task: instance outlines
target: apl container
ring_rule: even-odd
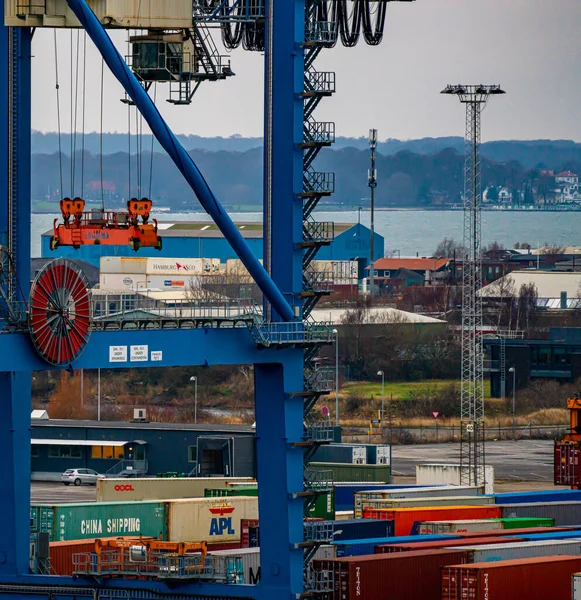
[[[88,539],[99,537],[134,536],[142,535],[167,540],[166,504],[162,502],[147,502],[75,503],[68,504],[37,505],[39,516],[38,520],[40,532],[49,533],[50,541],[62,541]]]
[[[575,525],[581,525],[581,502],[556,502],[554,503],[525,503],[505,505],[498,505],[501,509],[503,518],[525,517],[546,518],[553,518],[556,526]]]
[[[194,542],[199,541],[218,542],[241,541],[241,519],[258,519],[258,497],[231,497],[229,498],[204,498],[167,501],[168,513],[168,533],[170,541],[179,542]]]
[[[144,478],[126,479],[122,478],[114,479],[106,478],[97,480],[97,502],[156,500],[188,498],[203,498],[206,489],[225,488],[228,482],[253,482],[251,478],[229,478],[217,477],[205,478]]]
[[[456,536],[436,536],[394,536],[382,538],[353,540],[338,542],[334,541],[333,544],[336,548],[337,557],[359,556],[377,553],[375,548],[387,545],[401,543],[406,543],[411,546],[424,541],[429,538],[433,544],[437,541],[448,541],[453,544],[457,542],[462,542],[461,538],[456,538]],[[473,540],[470,540],[469,544],[474,544]]]
[[[449,565],[442,568],[441,579],[441,600],[447,600],[570,600],[571,596],[571,583],[573,574],[581,569],[581,557],[573,556],[552,556],[548,557],[472,564],[473,565]]]
[[[364,510],[364,518],[395,520],[395,535],[408,535],[417,534],[419,527],[419,523],[424,521],[441,520],[450,520],[455,518],[464,519],[500,518],[501,508],[497,505],[492,505],[488,506],[464,506],[421,508],[399,508],[391,510],[385,509]]]
[[[447,539],[423,542],[409,543],[402,543],[384,544],[375,546],[375,554],[385,554],[395,552],[404,552],[418,550],[425,550],[449,548],[464,547],[462,546],[472,547],[476,545],[493,544],[514,544],[515,538],[507,538],[499,536],[500,537],[485,537],[474,539]],[[420,536],[424,538],[427,536]]]
[[[448,564],[455,563],[463,563],[467,561],[467,553],[457,550],[434,550],[428,551],[361,556],[324,561],[313,561],[313,567],[317,581],[321,582],[321,587],[326,587],[330,590],[324,597],[329,600],[440,600],[440,568]]]

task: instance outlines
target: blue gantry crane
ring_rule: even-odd
[[[315,171],[318,151],[334,142],[335,124],[317,121],[313,113],[322,99],[335,93],[335,73],[317,71],[314,64],[321,51],[336,45],[354,46],[362,37],[370,46],[381,43],[389,0],[179,0],[136,3],[111,0],[0,0],[6,18],[0,29],[0,147],[0,329],[0,513],[4,519],[0,534],[0,596],[23,598],[121,598],[147,600],[178,597],[279,599],[318,594],[330,583],[311,580],[308,564],[318,546],[333,535],[324,525],[304,521],[304,511],[332,484],[328,475],[305,467],[317,446],[332,441],[332,429],[311,415],[317,399],[332,388],[330,374],[316,367],[315,356],[322,345],[333,342],[330,324],[313,322],[309,314],[320,297],[329,292],[329,276],[310,268],[319,248],[333,241],[333,224],[315,222],[312,213],[320,199],[334,192],[334,174]],[[256,586],[229,584],[222,578],[186,576],[177,568],[156,580],[55,577],[29,574],[30,439],[31,374],[34,370],[182,366],[223,364],[254,364],[262,579]],[[83,276],[74,263],[61,260],[47,265],[30,288],[30,119],[32,38],[37,27],[80,27],[85,29],[109,67],[195,193],[263,291],[266,303],[261,313],[242,312],[183,317],[160,315],[157,323],[135,321],[110,328],[98,323],[91,314],[91,299]],[[188,105],[201,81],[225,79],[233,74],[213,38],[219,32],[227,49],[239,47],[265,53],[264,203],[265,267],[256,260],[195,164],[170,131],[147,92],[153,80],[170,83],[170,102]],[[127,62],[116,50],[107,33],[109,27],[142,31],[131,38],[132,52]]]

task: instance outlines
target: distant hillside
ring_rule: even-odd
[[[581,162],[581,143],[565,140],[535,140],[531,141],[494,141],[483,144],[482,155],[492,161],[503,163],[513,161],[519,162],[526,170],[539,167],[552,169],[569,168],[572,164]],[[405,151],[420,155],[433,155],[449,148],[463,153],[463,139],[459,137],[443,137],[403,141],[399,140],[388,140],[378,145],[378,151],[385,156],[392,156],[401,151]],[[181,135],[177,137],[187,150],[200,150],[214,152],[244,152],[262,147],[262,138],[244,138],[239,136],[204,138],[192,135],[187,136]],[[59,151],[58,137],[56,133],[46,133],[34,132],[32,138],[32,151],[36,154],[51,154]],[[103,154],[128,153],[128,134],[103,134]],[[345,138],[339,137],[333,147],[335,151],[350,148],[361,150],[368,150],[367,138]],[[93,154],[99,154],[100,137],[96,132],[85,136],[85,150]],[[61,135],[61,145],[63,153],[70,155],[71,135]],[[151,146],[151,136],[143,136],[143,148],[149,150]],[[81,146],[81,139],[77,136],[76,147],[78,151]],[[154,152],[160,152],[161,148],[154,142]],[[132,152],[135,152],[136,144],[133,136]]]

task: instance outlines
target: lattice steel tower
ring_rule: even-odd
[[[482,299],[479,293],[482,285],[481,226],[481,210],[482,200],[480,146],[481,140],[481,114],[491,96],[505,93],[499,86],[479,85],[447,85],[442,94],[457,95],[466,108],[465,156],[463,205],[464,211],[463,244],[465,251],[462,272],[462,350],[461,377],[461,484],[472,485],[483,485],[485,481],[484,385],[483,380]]]

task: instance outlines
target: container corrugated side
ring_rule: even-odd
[[[451,464],[429,463],[427,464],[420,464],[416,465],[416,482],[419,484],[427,484],[431,485],[438,484],[443,484],[460,485],[462,481],[460,464]],[[489,465],[485,467],[485,494],[494,494],[494,470],[493,466]]]
[[[536,503],[540,502],[544,503],[563,502],[573,501],[574,502],[581,502],[581,490],[560,490],[544,490],[525,492],[519,492],[501,493],[495,494],[498,504]]]
[[[459,533],[470,532],[503,530],[503,525],[501,519],[480,519],[478,520],[461,520],[439,521],[428,521],[420,523],[419,528],[419,534],[434,534]]]
[[[434,535],[436,536],[394,536],[383,538],[352,540],[339,542],[335,541],[333,543],[337,550],[337,557],[359,556],[370,554],[374,554],[377,546],[386,545],[401,543],[406,543],[410,545],[423,542],[427,539],[432,543],[437,541],[462,542],[461,538],[449,535],[445,536]],[[473,540],[469,543],[473,544]]]
[[[581,569],[581,557],[573,556],[553,556],[538,558],[482,563],[467,565],[448,565],[442,568],[441,581],[441,600],[496,600],[570,600],[572,575]]]
[[[323,561],[313,561],[313,567],[320,579],[324,581],[326,573],[332,574],[333,591],[324,597],[329,600],[440,600],[440,568],[451,563],[463,563],[467,561],[467,553],[462,551],[434,550],[429,551],[362,556]]]
[[[205,478],[137,478],[133,479],[113,478],[101,479],[97,481],[97,502],[130,501],[155,500],[171,500],[183,498],[204,498],[205,489],[225,488],[228,482],[253,482],[250,478],[217,477]]]
[[[379,482],[340,482],[334,484],[336,511],[350,510],[354,510],[354,494],[358,492],[375,491],[381,489],[393,490],[404,489],[419,489],[429,487],[437,487],[424,485],[423,486],[404,484],[387,484]]]
[[[529,517],[525,518],[519,517],[521,518],[502,518],[501,520],[504,529],[528,528],[545,527],[553,527],[555,523],[553,518],[541,518],[543,517],[533,518]]]
[[[494,497],[490,496],[460,496],[456,497],[444,497],[424,498],[402,499],[393,500],[383,499],[371,500],[364,503],[362,509],[364,510],[380,508],[384,508],[388,509],[397,508],[434,507],[443,506],[482,506],[495,505]]]
[[[494,544],[514,544],[515,538],[491,537],[482,537],[484,538],[472,539],[438,540],[434,541],[413,543],[399,543],[379,545],[375,546],[375,554],[398,552],[405,552],[409,551],[464,547],[473,547],[477,544],[487,545]]]
[[[581,600],[581,573],[575,573],[572,577],[572,600]]]
[[[547,504],[543,503],[525,503],[505,505],[499,505],[503,518],[522,517],[532,517],[553,518],[556,526],[573,525],[581,525],[581,502],[568,502],[558,503],[556,502]]]
[[[574,539],[581,538],[581,529],[568,529],[570,530],[560,531],[557,530],[548,532],[536,533],[515,534],[515,536],[526,540],[532,541],[539,540],[537,541],[549,540]],[[510,535],[507,537],[513,537],[513,532],[518,530],[505,530]]]
[[[420,523],[424,521],[439,520],[445,520],[457,518],[466,519],[499,518],[502,509],[497,505],[490,505],[488,506],[463,506],[420,508],[400,508],[391,510],[383,509],[364,511],[364,518],[371,518],[393,520],[395,521],[395,535],[407,535],[416,534]]]
[[[547,540],[552,538],[551,534],[563,532],[570,532],[574,529],[570,527],[553,527],[549,528],[545,527],[536,527],[532,528],[526,528],[506,529],[490,531],[474,532],[458,532],[455,534],[463,538],[473,538],[477,539],[484,536],[490,536],[517,537],[523,539],[536,534],[547,534]]]
[[[571,540],[562,540],[522,541],[514,543],[496,543],[484,545],[470,546],[462,546],[470,551],[470,561],[475,563],[495,561],[512,560],[559,555],[581,555],[581,540],[577,539]]]
[[[167,533],[166,504],[162,502],[149,502],[80,503],[45,505],[39,505],[41,520],[46,519],[47,526],[44,531],[50,533],[50,541],[62,541],[88,539],[98,537],[125,536],[129,535],[134,536],[143,535],[167,540]]]
[[[193,542],[197,541],[218,542],[241,541],[241,519],[258,519],[258,497],[243,497],[187,499],[168,501],[168,528],[169,540],[177,542]]]
[[[389,483],[391,476],[390,465],[364,465],[336,463],[318,462],[311,462],[311,467],[318,470],[332,471],[333,475],[333,481],[338,482],[344,481],[349,482],[357,481],[368,482],[380,482]]]
[[[395,535],[393,521],[372,519],[351,519],[333,522],[333,541],[353,540],[371,538],[380,538],[389,537]]]

